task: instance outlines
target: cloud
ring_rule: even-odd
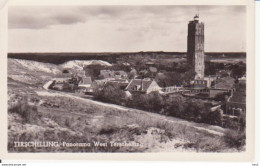
[[[74,11],[76,10],[72,9],[71,9],[67,7],[36,7],[10,7],[9,10],[9,17],[8,22],[10,30],[11,29],[40,29],[47,28],[53,25],[70,24],[81,23],[86,21],[88,17],[86,17],[80,13]]]
[[[100,20],[105,21],[126,21],[126,22],[138,20],[145,20],[149,19],[155,21],[160,21],[163,19],[171,23],[176,23],[182,18],[179,16],[183,14],[183,6],[119,6],[75,6],[71,7],[61,6],[47,6],[43,7],[37,6],[13,6],[9,8],[9,29],[37,29],[48,28],[53,25],[57,25],[83,23],[90,19]]]
[[[19,6],[15,7],[9,7],[9,34],[10,50],[19,51],[21,50],[30,52],[39,50],[44,52],[63,51],[130,51],[151,50],[178,51],[186,51],[187,43],[187,24],[199,10],[200,16],[200,20],[205,23],[205,47],[206,51],[236,51],[241,48],[241,43],[245,42],[246,15],[245,6],[68,6],[48,6],[44,7],[28,6]]]

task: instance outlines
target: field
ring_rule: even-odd
[[[62,75],[62,66],[53,64],[24,60],[8,59],[8,140],[8,151],[11,152],[164,152],[168,151],[179,152],[237,152],[236,148],[230,148],[228,144],[224,141],[224,135],[227,130],[220,127],[195,123],[176,118],[151,113],[138,110],[91,100],[78,97],[71,93],[58,92],[47,90],[43,88],[44,84],[53,78]],[[53,147],[15,147],[14,141],[58,141],[63,146]],[[83,147],[79,147],[74,143],[89,143],[91,146]],[[69,145],[70,143],[76,146]]]

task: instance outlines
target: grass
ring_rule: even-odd
[[[52,140],[70,142],[91,142],[95,141],[108,142],[114,141],[121,142],[142,141],[142,137],[146,135],[148,130],[152,128],[157,128],[164,132],[151,139],[156,142],[155,146],[166,143],[167,141],[177,139],[185,140],[186,144],[177,144],[173,146],[189,149],[194,149],[199,152],[203,151],[218,152],[225,151],[231,147],[221,138],[223,137],[213,135],[205,131],[201,131],[189,126],[183,125],[184,124],[173,123],[151,116],[147,112],[129,111],[122,111],[94,104],[70,99],[65,97],[42,97],[38,99],[34,96],[34,100],[39,100],[44,101],[45,104],[38,106],[37,113],[39,117],[36,123],[28,119],[27,123],[39,126],[43,128],[42,131],[33,131],[38,134],[33,134],[29,131],[23,130],[22,134],[18,132],[9,132],[9,143],[8,150],[11,152],[26,152],[30,151],[45,152],[49,151],[54,152],[136,152],[141,152],[154,148],[147,144],[143,147],[99,147],[83,148],[79,147],[39,148],[17,148],[19,149],[13,147],[12,142],[18,140],[23,141],[28,140],[33,141]],[[24,111],[19,111],[22,106],[20,106],[8,112],[12,114],[17,113],[24,118]],[[35,110],[30,106],[26,106],[27,110],[32,110],[28,112]],[[133,128],[128,126],[137,126]],[[27,116],[32,118],[34,116]]]
[[[230,148],[234,148],[239,149],[239,150],[243,148],[245,144],[246,136],[245,131],[235,130],[231,130],[231,129],[227,131],[224,136],[224,141],[227,143]]]
[[[32,123],[38,120],[36,119],[39,119],[39,115],[37,109],[37,107],[36,106],[32,106],[30,105],[26,102],[18,102],[18,103],[12,106],[8,109],[8,112],[12,113],[16,113],[20,115],[23,119],[25,123]]]

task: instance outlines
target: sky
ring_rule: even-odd
[[[8,14],[8,52],[126,52],[149,51],[174,51],[187,52],[187,37],[188,21],[193,20],[194,14],[199,13],[200,19],[205,25],[205,52],[230,52],[245,51],[246,47],[246,8],[243,6],[10,6]]]

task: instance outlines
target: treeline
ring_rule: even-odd
[[[111,63],[116,63],[117,58],[124,58],[124,57],[128,58],[136,56],[148,57],[153,58],[160,59],[164,57],[171,57],[169,56],[177,57],[175,56],[185,57],[186,53],[187,52],[177,52],[149,51],[145,52],[141,51],[142,52],[97,52],[89,53],[91,52],[73,53],[74,52],[68,53],[8,53],[8,58],[31,60],[48,63],[59,64],[72,60],[102,60],[107,61]],[[246,53],[242,52],[208,52],[204,53],[210,58],[223,58],[222,55],[224,54],[226,59],[227,58],[244,58],[246,57]]]
[[[230,74],[231,77],[236,78],[242,77],[246,72],[246,64],[242,62],[241,62],[234,64],[230,64],[226,65],[222,63],[206,62],[205,63],[205,75],[214,75],[218,72],[216,71],[225,70],[232,72]],[[225,75],[228,76],[228,74]]]

